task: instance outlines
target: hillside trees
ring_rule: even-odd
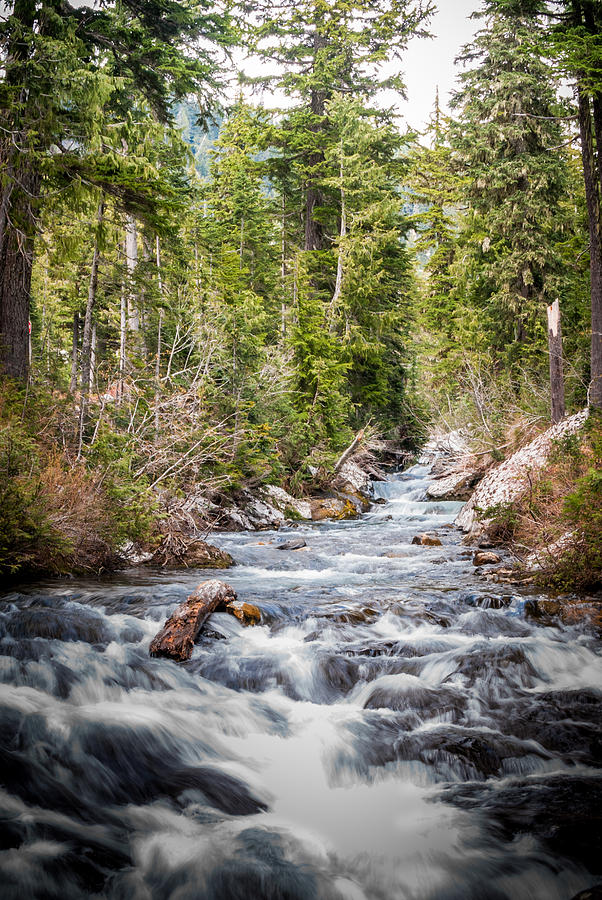
[[[226,45],[232,37],[227,17],[206,5],[160,0],[142,6],[133,0],[115,4],[106,0],[96,7],[77,6],[55,0],[15,0],[5,5],[7,15],[0,26],[0,48],[4,69],[0,89],[0,165],[0,367],[4,374],[23,381],[28,369],[27,339],[31,282],[36,224],[48,186],[75,182],[100,186],[129,206],[137,206],[135,171],[125,179],[119,156],[102,142],[108,118],[124,97],[144,96],[157,120],[168,120],[172,101],[196,89],[206,103],[218,87],[215,52],[220,43]],[[182,49],[196,45],[194,56]]]

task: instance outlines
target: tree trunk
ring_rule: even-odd
[[[92,331],[90,355],[90,384],[93,389],[96,379],[96,369],[97,347],[97,330],[96,323],[93,323],[92,327]]]
[[[341,140],[340,155],[340,188],[341,210],[340,223],[339,242],[337,258],[337,268],[335,286],[330,306],[330,330],[333,330],[336,311],[336,307],[341,297],[343,280],[344,244],[344,240],[347,234],[346,204],[344,184],[344,167],[343,144]]]
[[[101,199],[98,207],[97,216],[97,227],[94,242],[94,246],[84,324],[81,357],[81,382],[79,428],[78,457],[82,454],[83,435],[87,416],[87,411],[90,386],[92,327],[92,321],[97,291],[100,254],[99,245],[100,229],[102,224],[104,212],[104,203]]]
[[[2,64],[5,85],[9,98],[0,113],[4,128],[0,134],[0,283],[0,373],[21,382],[27,381],[29,366],[29,321],[30,294],[36,224],[36,214],[42,179],[26,155],[33,149],[31,137],[23,121],[26,117],[31,91],[31,78],[27,78],[27,61],[32,51],[27,36],[31,34],[37,16],[37,4],[31,0],[15,0],[9,15],[17,27],[12,29]]]
[[[324,159],[324,155],[322,151],[316,148],[308,157],[308,165],[309,171],[306,190],[305,217],[305,233],[304,250],[321,250],[324,246],[324,237],[322,225],[315,218],[315,208],[322,203],[322,195],[317,185],[318,179],[318,170]],[[313,89],[311,93],[310,105],[312,118],[310,129],[317,145],[319,133],[322,129],[322,120],[325,114],[326,91]],[[316,54],[327,45],[327,38],[316,29],[314,33],[314,53]]]
[[[160,424],[160,419],[159,408],[161,392],[160,369],[162,331],[163,309],[160,307],[159,313],[156,362],[155,365],[155,409],[154,416],[155,438],[155,442],[159,440]]]
[[[14,171],[10,165],[0,166],[5,172],[0,199],[0,372],[18,381],[26,381],[29,368],[29,341],[30,295],[34,248],[36,206],[39,198],[40,178],[36,172],[29,169],[26,163]],[[7,155],[0,151],[0,164]]]
[[[577,89],[580,133],[590,242],[591,317],[591,379],[588,393],[589,403],[598,409],[602,409],[602,247],[600,229],[600,201],[594,156],[590,102],[579,84]]]
[[[565,415],[565,405],[563,371],[563,352],[559,302],[557,298],[552,304],[547,307],[548,337],[551,405],[551,420],[555,424],[561,421]]]
[[[72,335],[71,372],[69,390],[71,394],[75,393],[77,386],[78,352],[79,330],[79,315],[76,311],[73,316]]]
[[[126,364],[126,349],[127,327],[127,306],[125,285],[122,284],[120,303],[120,340],[119,363],[119,379],[117,399],[117,405],[120,406],[123,399]]]
[[[125,242],[126,264],[128,275],[128,289],[127,296],[128,318],[128,327],[131,332],[137,335],[140,330],[140,318],[134,280],[138,261],[137,228],[134,218],[129,214],[126,215],[126,233]]]
[[[596,146],[595,156],[597,163],[597,172],[599,184],[600,195],[602,198],[602,92],[598,90],[592,93],[593,126]],[[596,20],[594,5],[591,0],[587,0],[583,5],[583,14],[585,25],[591,35],[598,35],[601,29],[599,24]]]

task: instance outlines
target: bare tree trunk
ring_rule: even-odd
[[[123,400],[125,372],[126,368],[126,349],[127,327],[127,305],[125,285],[122,284],[120,303],[120,341],[119,364],[119,378],[117,404],[119,406]]]
[[[160,239],[158,233],[156,236],[156,244],[155,248],[156,254],[156,263],[159,293],[162,297],[163,293],[163,285],[161,267],[161,262]]]
[[[578,98],[579,120],[585,190],[588,217],[590,244],[591,317],[591,379],[588,394],[590,405],[602,410],[602,244],[600,230],[600,198],[598,190],[593,144],[591,112],[589,99],[578,84]]]
[[[86,422],[90,385],[91,357],[92,329],[92,321],[97,292],[99,263],[100,257],[99,241],[104,212],[104,203],[102,199],[98,204],[97,219],[97,225],[94,242],[94,246],[84,324],[81,358],[81,382],[79,428],[78,453],[78,458],[80,457],[83,443],[83,435]]]
[[[160,308],[159,313],[157,349],[155,368],[155,412],[154,416],[155,436],[155,442],[157,442],[159,437],[160,425],[159,407],[161,392],[160,369],[162,331],[163,309]]]
[[[318,170],[324,158],[322,151],[317,150],[309,155],[308,162],[309,171],[306,189],[305,216],[305,233],[304,250],[321,250],[324,246],[324,237],[322,225],[315,219],[315,208],[322,203],[322,194],[317,185],[318,177]],[[312,117],[310,129],[314,134],[318,134],[322,127],[320,120],[324,117],[327,97],[325,90],[311,90],[310,109]],[[313,42],[315,55],[327,45],[327,38],[316,29],[313,38]]]
[[[284,189],[282,193],[281,218],[281,288],[282,292],[281,313],[281,331],[284,336],[286,332],[286,305],[285,301],[286,293],[286,202]]]
[[[72,334],[71,372],[69,390],[71,394],[75,393],[77,385],[78,355],[79,313],[75,312],[73,317]]]
[[[550,382],[551,412],[551,420],[555,424],[561,421],[565,415],[565,405],[563,371],[563,351],[559,301],[557,299],[547,307],[548,337]]]
[[[336,474],[350,457],[360,443],[364,436],[364,431],[363,427],[356,435],[351,443],[341,455],[334,466],[333,473]]]
[[[333,326],[335,310],[341,296],[343,280],[344,246],[344,240],[347,234],[346,209],[346,202],[344,184],[344,168],[343,145],[341,140],[340,153],[340,188],[341,208],[340,227],[339,242],[337,258],[337,269],[335,287],[330,305],[331,331]]]
[[[90,384],[92,388],[96,380],[96,369],[97,347],[97,327],[95,321],[92,326],[91,346],[90,353]]]
[[[126,233],[125,242],[126,264],[128,275],[128,291],[127,295],[128,317],[128,328],[133,334],[137,335],[140,330],[140,317],[134,281],[138,260],[137,228],[134,218],[129,214],[126,215]]]

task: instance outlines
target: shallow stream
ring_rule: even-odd
[[[460,504],[423,502],[428,471],[418,466],[375,487],[386,502],[356,521],[300,525],[287,531],[214,535],[210,540],[232,554],[238,566],[223,573],[133,571],[104,580],[44,582],[2,595],[0,606],[0,897],[133,900],[565,900],[602,879],[601,642],[586,627],[542,626],[525,616],[525,597],[518,588],[487,583],[475,573],[470,556],[451,524]],[[242,598],[261,607],[262,625],[246,628],[226,613],[214,614],[187,664],[148,658],[148,644],[162,622],[202,579],[217,576],[230,582]],[[413,534],[436,531],[441,547],[412,546]],[[287,537],[304,537],[308,547],[293,552],[275,549]]]

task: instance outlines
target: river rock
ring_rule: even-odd
[[[425,533],[421,533],[414,536],[411,543],[413,544],[425,546],[442,546],[442,542],[438,537]]]
[[[372,480],[365,470],[354,459],[348,459],[343,463],[333,481],[333,486],[345,493],[360,494],[365,498],[371,496],[372,486]]]
[[[276,545],[275,549],[280,550],[298,550],[303,548],[307,546],[306,540],[300,538],[287,541],[281,544]]]
[[[501,557],[495,553],[490,551],[478,551],[473,558],[473,565],[478,566],[494,564],[501,562]]]
[[[263,488],[263,492],[269,497],[271,504],[275,506],[289,518],[311,519],[311,506],[309,501],[295,498],[281,487],[272,485],[268,485]]]
[[[349,499],[344,500],[337,498],[325,498],[311,500],[311,506],[312,520],[317,521],[321,521],[325,519],[340,519],[355,518],[358,514],[356,507]]]
[[[541,618],[556,617],[560,615],[562,605],[560,601],[548,598],[531,598],[526,601],[524,609],[527,615],[534,618]]]
[[[180,662],[190,658],[194,644],[205,621],[216,610],[225,608],[237,599],[236,593],[230,585],[218,580],[209,580],[200,583],[192,594],[176,610],[168,619],[163,627],[152,640],[149,649],[150,655],[154,657],[167,657]]]
[[[476,542],[485,534],[492,520],[487,518],[487,510],[496,507],[502,507],[518,499],[528,487],[529,478],[544,468],[556,440],[579,431],[584,425],[588,417],[588,410],[583,410],[548,429],[486,474],[456,518],[455,524],[468,534],[468,539]]]
[[[246,602],[239,603],[237,602],[229,602],[226,608],[228,613],[234,616],[245,625],[255,625],[260,623],[261,619],[261,613],[259,609],[256,605]]]
[[[152,556],[152,564],[172,568],[202,568],[221,569],[230,567],[235,564],[231,556],[226,552],[200,539],[191,539],[182,532],[166,533],[159,547]]]

